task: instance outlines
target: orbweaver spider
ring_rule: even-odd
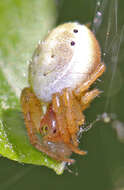
[[[66,23],[59,26],[50,32],[43,42],[40,42],[32,58],[32,60],[29,66],[29,79],[30,87],[23,89],[21,96],[21,103],[25,122],[30,142],[35,148],[56,160],[71,163],[75,161],[69,158],[72,152],[82,155],[86,155],[86,152],[78,148],[79,143],[78,140],[79,127],[84,124],[85,118],[82,112],[86,109],[94,98],[101,93],[98,89],[89,90],[90,86],[102,75],[105,70],[105,65],[101,61],[101,54],[99,45],[93,33],[89,30],[87,26],[75,23]],[[41,140],[37,137],[38,132],[42,136]]]

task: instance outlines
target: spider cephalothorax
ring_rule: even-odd
[[[78,135],[80,126],[84,124],[85,119],[82,112],[88,107],[90,103],[100,92],[98,89],[88,90],[97,78],[101,76],[105,69],[105,65],[101,61],[100,47],[93,33],[85,26],[78,23],[67,23],[57,27],[46,37],[44,41],[39,44],[34,54],[29,67],[29,79],[30,87],[22,90],[21,100],[22,108],[30,142],[39,150],[45,153],[49,156],[59,161],[71,162],[75,161],[69,158],[72,152],[82,155],[86,154],[86,152],[79,149]],[[41,133],[41,140],[38,140],[37,133]]]

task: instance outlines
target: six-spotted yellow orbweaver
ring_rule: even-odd
[[[90,86],[102,75],[105,70],[105,66],[103,62],[101,62],[101,53],[99,44],[91,30],[86,25],[82,25],[76,22],[71,22],[60,25],[51,31],[42,42],[39,43],[35,51],[29,66],[29,87],[23,89],[21,96],[21,103],[28,135],[31,143],[35,148],[51,157],[52,158],[58,161],[62,161],[73,164],[74,160],[69,158],[72,152],[82,155],[86,155],[86,152],[78,148],[79,144],[78,137],[80,126],[84,124],[85,118],[83,112],[94,98],[99,95],[100,91],[96,89],[89,90]],[[42,138],[38,138],[37,134],[41,134]]]

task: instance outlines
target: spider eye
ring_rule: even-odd
[[[42,134],[45,135],[48,133],[48,126],[47,125],[43,125],[42,128]]]

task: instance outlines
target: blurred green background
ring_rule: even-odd
[[[58,176],[51,170],[45,167],[41,166],[37,166],[22,164],[17,163],[9,160],[2,157],[0,159],[0,190],[10,190],[31,189],[29,190],[38,189],[36,190],[45,189],[63,190],[69,189],[73,190],[77,189],[92,190],[124,190],[124,143],[120,139],[118,135],[118,130],[113,129],[115,123],[112,121],[107,124],[102,121],[93,125],[93,128],[86,133],[84,133],[81,139],[80,147],[83,149],[88,151],[88,154],[84,157],[73,155],[76,160],[75,164],[68,168],[72,171],[65,170],[63,175]],[[102,78],[101,82],[96,83],[95,86],[99,86],[99,87],[103,92],[100,97],[95,100],[91,105],[89,109],[85,111],[87,125],[94,121],[98,115],[104,113],[102,112],[113,113],[117,115],[116,121],[122,124],[121,135],[124,131],[122,129],[124,126],[124,90],[123,86],[124,82],[124,44],[124,38],[122,38],[121,43],[118,60],[115,64],[111,63],[110,58],[106,58],[107,69],[108,69]],[[57,24],[62,23],[66,21],[78,21],[81,23],[86,23],[92,21],[94,14],[96,6],[96,0],[59,0],[55,2],[57,9],[58,13],[57,20]],[[118,9],[118,30],[124,23],[124,1],[119,1]],[[97,36],[101,39],[101,46],[104,47],[104,40],[100,37],[103,36],[104,38],[104,23],[103,28],[100,32],[101,36]],[[115,73],[114,78],[112,82],[112,87],[110,93],[109,91],[112,78],[113,68],[115,68]],[[108,106],[106,106],[106,102],[108,102]],[[115,20],[111,22],[115,22]]]

